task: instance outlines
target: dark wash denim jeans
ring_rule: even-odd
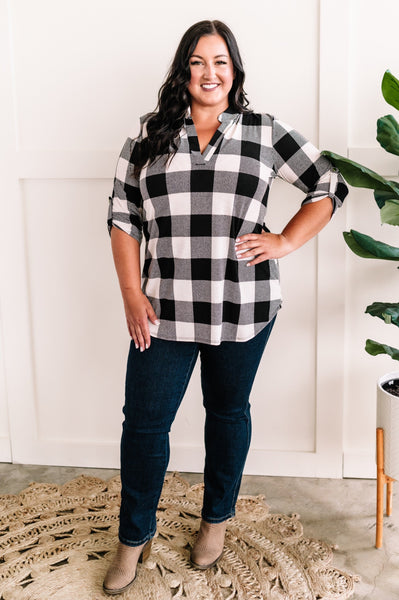
[[[177,411],[182,400],[199,353],[201,362],[201,381],[205,411],[205,443],[204,496],[202,517],[205,521],[216,523],[221,522],[233,516],[251,436],[251,422],[249,397],[259,364],[274,323],[275,317],[262,331],[247,342],[223,342],[217,346],[192,342],[178,342],[152,338],[150,348],[142,353],[131,343],[127,367],[123,430],[121,444],[121,464],[122,498],[120,516],[119,540],[130,547],[140,545],[153,537],[156,531],[156,511],[169,459],[169,432]]]

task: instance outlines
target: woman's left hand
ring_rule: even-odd
[[[252,266],[270,259],[279,259],[294,251],[315,236],[329,221],[331,217],[333,209],[332,201],[328,196],[314,202],[303,204],[300,209],[292,218],[280,234],[276,234],[264,231],[260,234],[246,234],[239,236],[236,240],[236,251],[238,260],[248,260],[247,266]]]
[[[236,251],[237,259],[242,260],[248,260],[247,266],[252,266],[270,259],[278,259],[283,257],[290,253],[293,249],[288,239],[282,234],[277,234],[264,232],[260,234],[245,234],[236,239]]]

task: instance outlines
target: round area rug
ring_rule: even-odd
[[[304,538],[298,515],[270,514],[262,496],[240,496],[235,517],[228,521],[224,554],[218,565],[207,571],[199,571],[190,566],[189,553],[199,526],[203,488],[202,484],[191,486],[176,473],[167,477],[158,509],[158,530],[153,542],[150,558],[138,568],[137,579],[132,587],[118,598],[140,600],[167,600],[177,598],[196,600],[341,600],[351,597],[356,577],[332,567],[332,548],[322,541]],[[102,581],[116,548],[120,497],[120,478],[116,477],[106,482],[98,478],[82,476],[63,485],[32,484],[18,495],[0,495],[0,600],[98,600],[109,597],[102,592]]]

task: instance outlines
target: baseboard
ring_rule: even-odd
[[[373,453],[365,452],[363,453],[344,453],[343,458],[343,476],[346,478],[376,479],[376,467],[375,454]]]
[[[340,458],[325,460],[311,452],[285,452],[269,450],[250,449],[244,471],[244,475],[299,477],[342,478],[342,466]],[[197,446],[172,446],[169,466],[168,469],[172,471],[191,472],[202,472],[204,464],[204,448]]]
[[[25,447],[23,453],[14,452],[13,461],[18,464],[32,464],[100,468],[119,469],[119,443],[115,442],[102,443],[98,441],[93,443],[83,442],[74,443],[51,440],[42,440],[31,447]],[[341,457],[324,457],[312,452],[285,452],[260,449],[251,449],[247,461],[244,474],[250,475],[335,478],[342,478],[342,462]],[[172,443],[168,469],[172,471],[203,473],[204,461],[204,446],[175,445]]]
[[[251,475],[326,478],[375,478],[375,459],[371,453],[345,453],[343,463],[344,469],[342,473],[342,454],[335,454],[328,456],[311,452],[287,452],[252,448],[249,453],[244,474]],[[30,447],[26,445],[23,452],[13,452],[13,462],[23,464],[32,464],[119,469],[119,442],[71,442],[51,440],[41,440]],[[204,450],[203,446],[176,445],[172,443],[168,469],[172,471],[191,472],[202,472],[204,465]],[[7,438],[0,438],[0,461],[11,462],[11,454]]]

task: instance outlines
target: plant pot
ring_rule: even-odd
[[[383,389],[383,384],[393,379],[399,379],[399,371],[386,374],[379,379],[377,385],[377,427],[381,427],[384,431],[384,474],[394,479],[399,479],[399,397],[392,394]]]

